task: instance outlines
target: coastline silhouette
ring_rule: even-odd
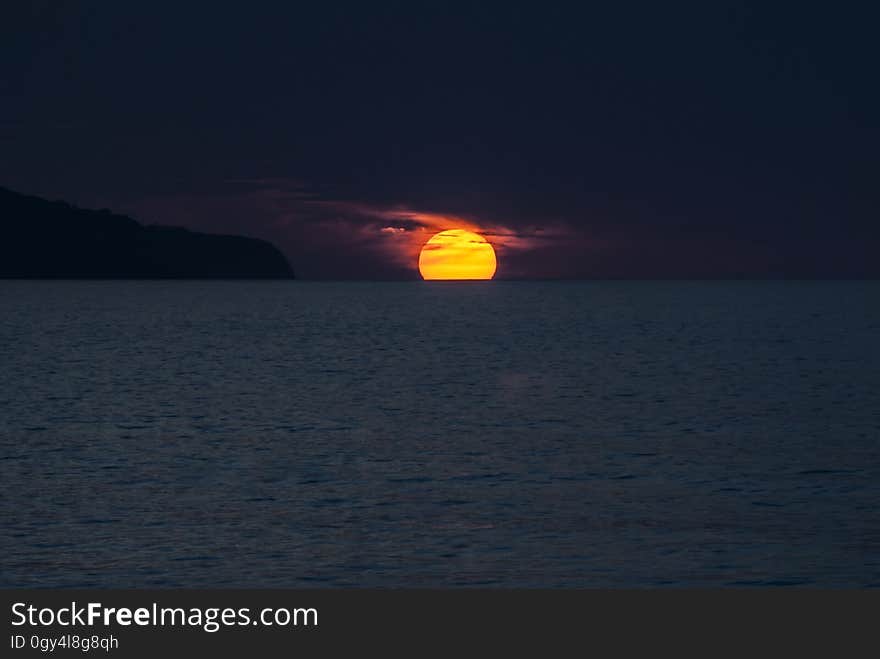
[[[65,203],[22,194],[0,187],[0,278],[39,278],[52,279],[75,278],[139,279],[238,278],[251,279],[294,278],[294,272],[284,255],[272,244],[264,240],[241,236],[198,233],[184,228],[141,224],[130,217],[105,210],[87,210]]]

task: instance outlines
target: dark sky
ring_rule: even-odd
[[[42,1],[3,7],[0,28],[0,184],[19,191],[127,212],[143,222],[265,237],[280,246],[305,278],[415,278],[412,246],[438,228],[463,224],[484,230],[499,249],[498,277],[879,277],[880,103],[876,17],[866,13],[870,4],[676,2],[530,3],[273,3],[155,3]]]

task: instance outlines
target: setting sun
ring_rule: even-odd
[[[462,229],[450,229],[436,234],[425,243],[421,250],[419,258],[419,270],[424,280],[455,280],[492,279],[496,270],[496,256],[492,246],[482,235]]]

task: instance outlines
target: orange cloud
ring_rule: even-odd
[[[551,238],[561,238],[565,233],[561,230],[550,230],[536,227],[529,230],[515,229],[500,224],[462,216],[398,208],[378,208],[358,203],[320,200],[306,202],[334,209],[347,217],[358,216],[364,221],[358,224],[357,232],[364,241],[373,242],[391,258],[408,268],[416,269],[422,247],[431,237],[440,232],[452,229],[462,229],[480,234],[490,242],[500,258],[512,251],[531,249]]]

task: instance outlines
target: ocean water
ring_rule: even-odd
[[[387,283],[228,282],[4,282],[0,285],[0,587],[154,587],[479,586],[521,587],[880,586],[880,282],[423,282]]]

